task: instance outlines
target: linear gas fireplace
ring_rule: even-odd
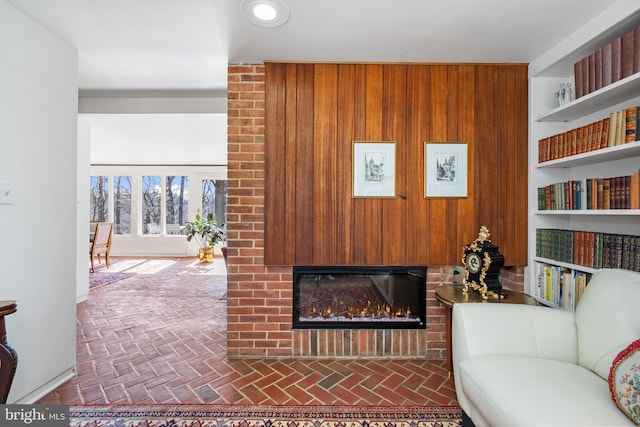
[[[426,329],[426,267],[402,266],[295,266],[293,270],[293,329],[358,329],[362,328],[379,329]]]

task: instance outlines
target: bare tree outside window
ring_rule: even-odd
[[[108,176],[91,176],[90,187],[90,221],[106,222],[108,219],[108,211],[109,207],[108,202]]]
[[[220,227],[226,230],[227,198],[227,194],[228,180],[214,180],[208,179],[202,181],[202,211],[203,217],[207,217],[211,213]]]
[[[114,234],[131,234],[131,207],[132,195],[131,176],[119,176],[114,176]]]
[[[177,234],[181,234],[182,228],[187,221],[188,205],[188,176],[166,176],[166,233],[170,235]]]
[[[161,210],[161,180],[160,176],[142,176],[142,219],[143,227],[142,234],[160,234]]]

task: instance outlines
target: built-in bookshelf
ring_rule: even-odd
[[[547,305],[573,311],[593,272],[600,268],[623,268],[640,271],[640,146],[638,126],[640,99],[640,68],[585,90],[584,64],[608,64],[600,58],[613,45],[621,43],[624,37],[629,53],[629,34],[640,33],[640,4],[617,2],[598,17],[584,26],[530,65],[530,109],[529,262],[525,283],[525,292]],[[579,89],[579,98],[568,90],[561,101],[558,97],[559,89]],[[576,74],[580,80],[576,88]]]

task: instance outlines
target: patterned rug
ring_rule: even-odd
[[[271,405],[267,406],[239,405],[204,405],[196,405],[100,406],[71,406],[69,414],[70,427],[304,427],[456,427],[461,426],[462,413],[460,407],[416,406],[382,407],[356,406],[289,406]]]
[[[118,265],[121,260],[111,260],[109,269],[107,269],[105,264],[96,265],[93,273],[89,267],[89,290],[112,283],[137,274],[133,272],[122,271],[122,266]]]

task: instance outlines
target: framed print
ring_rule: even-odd
[[[395,142],[353,142],[353,197],[395,197]]]
[[[467,197],[467,143],[425,143],[425,197]]]

